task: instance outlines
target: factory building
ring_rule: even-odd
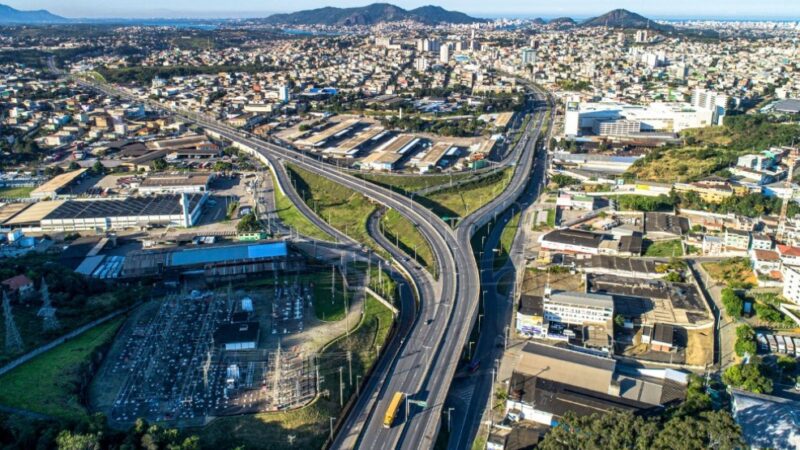
[[[44,201],[33,204],[17,212],[3,222],[3,227],[30,229],[48,232],[79,231],[101,231],[163,226],[193,227],[201,216],[203,205],[209,194],[202,194],[180,194],[137,197],[128,197],[124,199],[101,199]]]

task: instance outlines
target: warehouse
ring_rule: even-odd
[[[27,215],[30,225],[34,226],[37,218],[42,231],[66,231],[122,229],[140,227],[148,227],[156,225],[190,227],[196,223],[201,215],[202,207],[209,194],[182,194],[141,197],[129,197],[124,199],[100,200],[73,200],[58,202],[42,202],[40,210],[44,213],[38,217]]]
[[[36,199],[45,199],[54,198],[68,190],[69,187],[76,183],[84,176],[88,169],[80,169],[58,175],[38,187],[31,192],[30,197]]]
[[[188,275],[203,275],[208,278],[219,279],[228,279],[245,276],[252,273],[273,271],[298,270],[304,268],[304,260],[300,256],[290,253],[287,242],[275,242],[226,245],[204,246],[197,248],[176,248],[134,251],[128,254],[121,275],[130,278],[163,275],[173,273]]]
[[[161,175],[152,175],[141,181],[138,188],[138,192],[144,195],[170,193],[200,193],[207,192],[212,178],[212,174],[163,174]]]

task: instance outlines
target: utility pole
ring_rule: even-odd
[[[352,352],[348,350],[347,354],[347,358],[349,367],[349,384],[351,387],[353,383],[352,374]]]
[[[340,407],[344,406],[343,405],[343,390],[344,386],[343,381],[343,368],[341,365],[339,369],[340,381]]]

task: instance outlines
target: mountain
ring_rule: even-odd
[[[0,4],[0,24],[36,24],[59,23],[65,23],[69,21],[68,19],[53,14],[45,10],[38,10],[24,11],[18,10],[6,5]]]
[[[573,18],[567,17],[558,17],[560,18],[555,18],[548,21],[547,24],[551,26],[558,27],[572,27],[578,25]]]
[[[437,6],[425,6],[410,10],[406,10],[394,5],[383,3],[377,3],[366,6],[347,8],[327,7],[284,14],[276,14],[265,18],[265,23],[296,25],[322,25],[335,26],[372,25],[384,22],[394,22],[406,20],[413,20],[424,24],[451,23],[461,24],[481,22],[484,20],[471,17],[463,13],[453,11],[449,11]]]
[[[674,27],[670,25],[660,24],[640,15],[624,9],[616,9],[600,16],[589,19],[579,25],[582,27],[600,27],[605,26],[613,28],[632,29],[649,29],[667,33],[676,31]]]

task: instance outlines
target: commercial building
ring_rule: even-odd
[[[557,292],[545,296],[543,304],[544,318],[547,322],[556,322],[575,325],[583,325],[589,323],[605,324],[612,320],[614,312],[614,304],[613,299],[610,295],[576,292]]]
[[[695,107],[713,111],[713,116],[712,121],[714,125],[722,125],[726,112],[729,101],[729,96],[713,91],[698,88],[692,91],[691,105]]]
[[[549,252],[573,253],[595,255],[602,254],[616,256],[640,256],[642,251],[643,238],[641,233],[635,232],[628,236],[615,236],[608,234],[602,234],[574,229],[562,229],[552,231],[539,237],[539,242],[542,249]]]
[[[565,120],[565,135],[574,137],[592,134],[597,130],[614,131],[623,131],[636,128],[638,122],[639,132],[656,132],[677,133],[685,129],[709,126],[713,124],[714,111],[708,109],[695,107],[685,103],[662,103],[658,102],[644,106],[608,101],[592,103],[585,103],[573,98],[567,101]],[[605,128],[598,128],[604,121],[613,123],[618,121],[631,121],[617,123]]]
[[[544,310],[543,297],[526,294],[520,295],[519,305],[517,309],[516,316],[515,327],[518,333],[527,336],[537,338],[545,338],[547,334],[547,327],[544,321]]]

